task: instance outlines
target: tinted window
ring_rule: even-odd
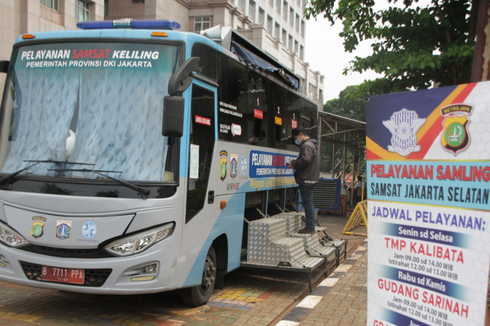
[[[203,208],[205,201],[207,188],[209,177],[209,173],[214,142],[214,93],[197,85],[193,85],[192,93],[191,116],[190,144],[196,146],[194,149],[198,149],[198,166],[197,177],[195,171],[191,171],[191,164],[189,164],[189,171],[186,214],[186,223]],[[192,147],[190,153],[195,156],[192,152]]]
[[[268,99],[266,89],[266,85],[267,79],[253,71],[249,70],[247,73],[247,81],[246,96],[241,96],[242,105],[247,107],[246,112],[245,121],[248,141],[256,145],[265,146],[269,146],[269,141],[270,135],[268,125],[269,118]],[[259,139],[258,142],[251,141],[254,136]]]
[[[247,68],[241,64],[223,55],[221,56],[219,88],[219,98],[218,119],[219,123],[218,127],[219,135],[219,139],[224,140],[238,142],[244,142],[248,139],[247,136],[245,120],[247,106],[246,101],[241,98],[246,97],[247,79]]]
[[[317,113],[316,104],[310,102],[265,77],[261,74],[224,55],[220,55],[219,99],[218,120],[219,139],[229,141],[244,143],[255,143],[255,145],[299,151],[299,147],[294,145],[291,136],[292,129],[302,126],[309,130],[310,136],[316,138]]]
[[[216,81],[217,77],[217,51],[208,46],[200,43],[196,43],[193,47],[191,57],[199,57],[200,59],[201,74]]]
[[[270,129],[272,132],[274,147],[283,149],[287,149],[288,137],[292,136],[291,135],[291,115],[288,111],[287,102],[287,90],[284,88],[274,83],[270,83],[269,92],[269,97],[271,106],[271,110],[273,117],[271,120],[271,125]],[[292,142],[289,137],[289,143]]]

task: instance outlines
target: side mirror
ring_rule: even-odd
[[[8,71],[9,65],[9,61],[0,61],[0,72],[3,73],[7,73]]]
[[[199,71],[199,67],[200,57],[191,57],[182,64],[172,75],[169,81],[168,88],[168,94],[173,95],[177,95],[178,92],[184,92],[192,82],[192,78],[190,75],[192,71]]]
[[[163,115],[162,128],[162,135],[169,137],[182,137],[183,133],[184,112],[184,108],[185,102],[184,98],[180,96],[165,96],[164,99]]]
[[[199,65],[200,57],[191,57],[182,64],[171,76],[168,85],[168,92],[169,96],[164,97],[163,117],[162,126],[162,135],[168,137],[182,137],[183,133],[184,111],[185,101],[182,96],[177,96],[178,94],[183,92],[188,88],[192,81],[192,77],[189,75],[194,71],[199,71]]]

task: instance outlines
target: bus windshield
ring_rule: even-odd
[[[13,173],[41,160],[50,162],[35,165],[24,172],[31,175],[54,177],[93,179],[102,177],[96,171],[102,172],[116,179],[154,182],[173,181],[175,172],[170,155],[168,139],[161,134],[163,97],[167,95],[168,80],[178,67],[181,55],[179,46],[171,45],[136,43],[102,43],[77,42],[28,45],[17,48],[13,55],[1,112],[2,122],[0,133],[0,173]]]

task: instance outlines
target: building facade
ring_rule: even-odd
[[[218,0],[214,1],[204,0],[0,0],[0,60],[9,60],[13,44],[19,34],[68,29],[76,29],[76,23],[80,21],[109,20],[124,18],[143,19],[170,19],[180,23],[183,31],[199,32],[217,25],[233,28],[263,51],[278,61],[300,78],[300,92],[318,102],[320,109],[323,105],[323,76],[317,71],[312,71],[308,63],[304,62],[306,22],[302,15],[304,4],[303,0]],[[0,76],[0,85],[3,89],[5,76]]]

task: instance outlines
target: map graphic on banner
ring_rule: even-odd
[[[368,325],[453,325],[484,325],[486,313],[490,247],[490,130],[486,127],[490,122],[490,82],[477,83],[412,92],[372,96],[366,106],[367,145],[368,241]]]

